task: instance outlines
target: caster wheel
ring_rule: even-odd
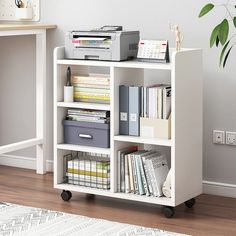
[[[95,195],[93,194],[86,194],[86,198],[87,200],[91,200],[95,198]]]
[[[165,206],[163,209],[163,212],[166,218],[172,218],[173,217],[175,213],[174,208],[169,206]]]
[[[191,208],[195,205],[196,201],[194,198],[191,199],[185,202],[185,206],[188,208]]]
[[[61,198],[65,201],[69,201],[71,199],[72,195],[73,194],[69,191],[67,191],[63,190],[61,194]]]

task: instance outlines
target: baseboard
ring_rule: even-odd
[[[236,198],[236,185],[229,184],[216,182],[207,181],[203,181],[203,193],[227,197],[231,197]],[[4,165],[9,166],[21,168],[31,169],[35,170],[36,168],[36,158],[18,156],[12,155],[1,155],[0,158],[0,165]],[[51,172],[53,171],[53,161],[51,160],[47,160],[46,163],[46,171]]]
[[[36,159],[31,157],[25,157],[13,155],[7,155],[5,154],[0,156],[0,165],[2,165],[14,167],[30,169],[36,170]],[[52,172],[53,170],[53,161],[51,160],[47,160],[46,163],[46,171],[48,172]]]
[[[236,185],[224,183],[215,182],[207,181],[203,181],[203,192],[206,194],[216,195],[220,196],[236,198]]]

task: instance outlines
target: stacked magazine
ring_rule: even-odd
[[[97,110],[79,109],[69,109],[67,113],[67,117],[66,118],[67,120],[80,121],[90,122],[101,123],[109,123],[110,121],[110,112],[108,111]]]
[[[104,74],[91,74],[88,76],[74,76],[72,77],[72,81],[74,88],[74,101],[77,102],[89,102],[94,103],[109,104],[110,102],[110,75]]]

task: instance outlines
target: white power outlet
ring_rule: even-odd
[[[225,144],[225,131],[215,130],[213,130],[213,143],[218,144]]]
[[[236,132],[232,132],[226,131],[226,144],[229,145],[236,145]]]

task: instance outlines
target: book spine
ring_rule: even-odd
[[[154,168],[151,160],[148,160],[147,162],[149,167],[148,167],[151,179],[152,186],[153,190],[153,195],[156,197],[158,197],[157,182],[155,177]]]
[[[150,193],[150,195],[153,195],[153,190],[152,186],[151,181],[150,171],[147,164],[146,165],[146,161],[147,160],[143,159],[144,168],[146,176],[148,186]]]
[[[74,88],[74,92],[83,93],[93,93],[97,94],[95,93],[100,94],[110,94],[110,90],[108,89],[91,88],[86,88],[75,86]]]
[[[125,165],[124,154],[121,154],[121,192],[125,192]]]
[[[136,171],[138,186],[139,193],[140,195],[144,195],[145,193],[145,192],[142,180],[140,168],[139,162],[138,160],[139,156],[137,155],[135,155],[135,159]]]
[[[126,193],[130,193],[130,185],[129,176],[128,161],[128,156],[126,153],[125,158],[125,191]]]
[[[138,159],[139,163],[140,169],[142,181],[146,195],[146,196],[150,196],[150,192],[148,186],[145,173],[143,163],[142,158],[140,155]]]
[[[128,158],[129,173],[130,190],[130,192],[133,193],[135,192],[134,185],[133,173],[133,169],[132,164],[131,156],[129,153]]]
[[[131,156],[133,171],[134,185],[134,193],[137,194],[139,193],[138,186],[137,176],[136,171],[136,167],[134,154],[131,154]]]
[[[121,192],[121,155],[120,151],[118,151],[117,162],[117,192]]]

